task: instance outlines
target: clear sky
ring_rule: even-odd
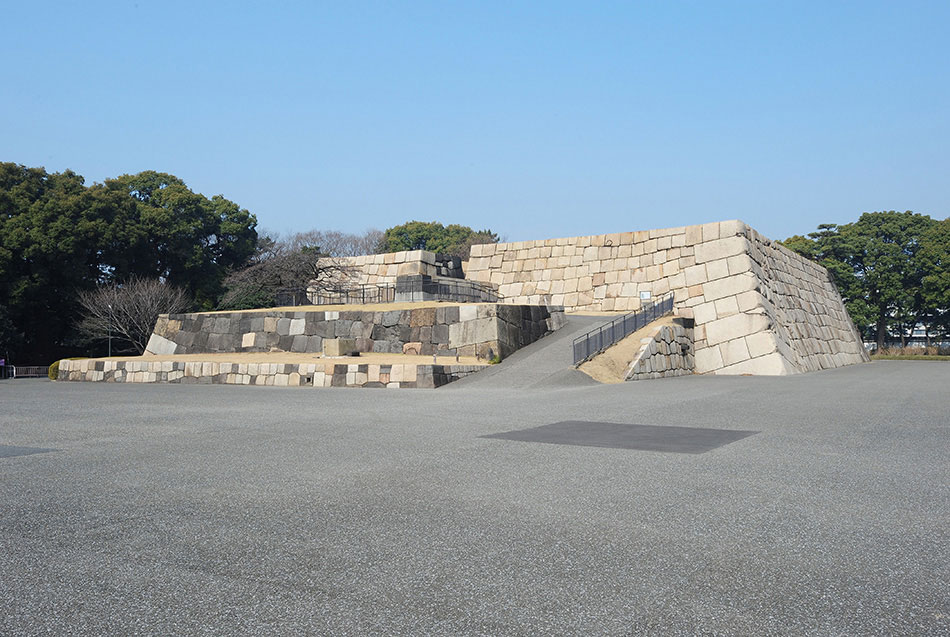
[[[850,222],[866,210],[909,209],[939,218],[950,216],[950,2],[873,1],[519,2],[100,2],[5,2],[0,13],[0,160],[79,172],[89,183],[148,169],[173,173],[204,195],[222,194],[256,214],[262,227],[279,231],[331,229],[355,232],[416,219],[491,228],[510,240],[594,234],[740,218],[773,239],[811,231],[821,222]]]

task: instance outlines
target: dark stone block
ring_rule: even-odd
[[[380,374],[391,374],[392,369],[392,365],[380,365]]]
[[[280,318],[277,322],[276,331],[279,336],[285,336],[289,335],[290,321],[292,320],[288,318]]]
[[[315,323],[312,334],[325,338],[335,338],[334,327],[335,321],[324,321]]]
[[[396,330],[397,339],[403,343],[412,341],[411,336],[412,328],[407,325],[399,325]]]
[[[356,367],[358,367],[357,371],[363,373],[368,373],[368,364],[361,364]]]
[[[419,336],[418,340],[424,343],[431,342],[433,341],[432,336],[433,328],[430,324],[429,326],[423,326],[419,328]]]
[[[293,337],[291,349],[292,352],[302,353],[308,351],[309,337],[305,335],[297,335]]]
[[[331,387],[346,387],[346,373],[340,374],[334,373],[331,379]]]
[[[390,353],[390,345],[388,341],[374,340],[372,343],[372,352],[381,353]]]
[[[320,336],[309,336],[308,339],[307,352],[322,352],[323,346],[323,338]]]
[[[335,364],[333,370],[333,376],[342,374],[344,377],[347,372],[348,364]]]
[[[364,383],[361,387],[368,388],[385,388],[385,385],[383,383],[375,381],[369,381],[371,382]]]
[[[459,322],[459,308],[456,306],[443,308],[445,309],[445,324],[451,324]]]
[[[415,381],[403,381],[401,382],[400,383],[400,388],[416,388],[417,386],[417,382]]]
[[[174,340],[177,344],[185,348],[191,348],[195,340],[196,334],[195,332],[179,332],[176,336]]]
[[[280,335],[277,345],[278,349],[282,351],[291,351],[292,346],[294,337],[287,335]]]
[[[368,338],[356,338],[356,347],[358,351],[363,352],[369,352],[373,351],[374,341]]]
[[[449,326],[444,324],[441,324],[433,326],[430,340],[436,343],[443,344],[447,344],[449,341]]]
[[[340,319],[334,322],[334,337],[349,337],[349,331],[352,324],[352,321]]]
[[[421,343],[420,354],[430,356],[436,353],[436,347],[434,343],[424,341]]]
[[[371,334],[370,338],[377,341],[382,340],[388,339],[390,334],[389,330],[381,325],[374,325]]]
[[[410,332],[409,336],[408,341],[413,342],[417,342],[421,340],[420,336],[421,332],[421,327],[417,326],[415,327],[410,327]]]

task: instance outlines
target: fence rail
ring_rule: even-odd
[[[421,278],[401,281],[396,284],[361,285],[344,288],[335,288],[318,290],[308,290],[301,288],[290,288],[279,290],[275,299],[278,306],[328,305],[391,303],[398,301],[442,300],[460,302],[497,302],[500,298],[492,288],[478,283],[462,280],[458,282],[450,281],[422,280]]]
[[[573,357],[575,367],[653,321],[671,312],[673,307],[673,295],[670,293],[638,311],[620,317],[589,332],[573,341]]]
[[[21,378],[44,378],[48,376],[48,366],[23,366],[5,365],[0,367],[0,379]]]
[[[400,300],[410,301],[441,300],[460,302],[497,302],[500,298],[495,290],[481,283],[465,280],[434,280],[423,277],[408,277],[402,280],[397,280],[396,287],[396,292]]]

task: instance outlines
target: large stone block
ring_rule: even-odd
[[[357,351],[355,340],[350,338],[323,339],[323,352],[324,356],[332,357],[347,356]]]
[[[738,314],[718,319],[704,324],[707,344],[714,345],[746,336],[761,331],[767,330],[769,326],[769,321],[767,317],[757,314]]]

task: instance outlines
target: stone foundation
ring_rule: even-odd
[[[496,286],[503,303],[553,305],[572,311],[633,311],[641,308],[645,296],[653,299],[672,291],[676,315],[695,320],[695,363],[696,373],[778,375],[818,370],[869,361],[863,344],[826,269],[760,235],[741,221],[733,220],[700,225],[613,234],[473,246],[465,278]],[[406,260],[417,257],[427,263],[433,260],[425,252],[355,258],[354,269],[367,268],[362,276],[367,282],[381,280],[382,265],[391,260],[407,270]]]
[[[684,320],[679,320],[673,324],[657,326],[651,335],[642,339],[642,346],[630,364],[625,376],[625,380],[638,380],[689,375],[695,372],[695,361],[693,353],[693,329]]]
[[[256,311],[162,315],[158,320],[146,350],[147,354],[164,355],[247,352],[323,352],[323,339],[352,338],[359,352],[400,353],[472,356],[487,360],[499,355],[504,357],[563,325],[563,313],[560,308],[518,305],[483,304],[445,305],[434,304],[429,307],[380,311],[346,310]]]
[[[275,386],[426,388],[438,387],[483,369],[483,365],[390,364],[363,364],[350,362],[324,361],[313,363],[238,363],[218,362],[79,359],[60,361],[58,381],[90,381],[128,383],[227,384],[244,385]]]

